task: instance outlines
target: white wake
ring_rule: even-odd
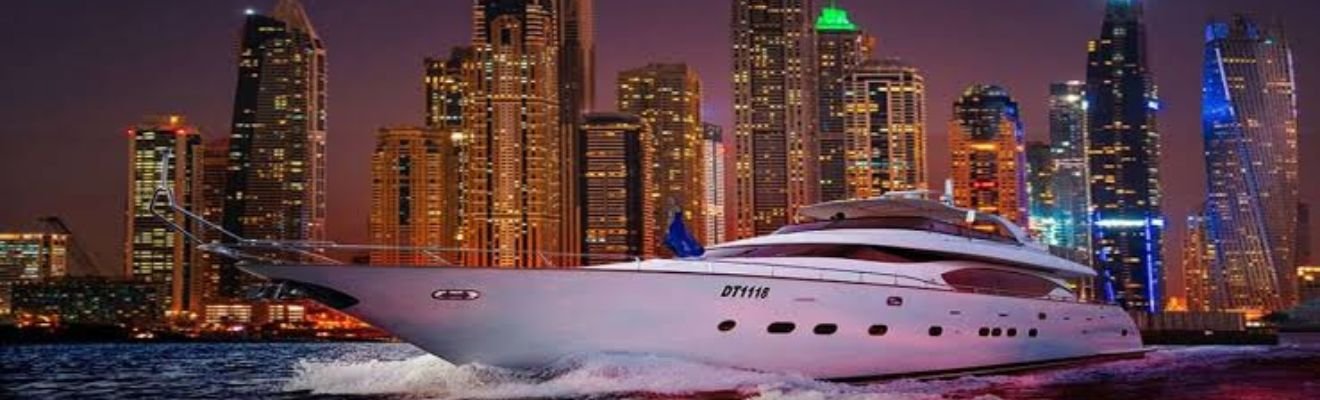
[[[399,360],[319,361],[300,361],[284,390],[333,395],[399,394],[410,397],[447,399],[570,398],[640,395],[679,396],[718,393],[756,399],[814,400],[819,399],[891,399],[996,398],[986,394],[992,389],[1010,387],[1032,387],[1094,381],[1138,381],[1193,366],[1222,365],[1236,359],[1271,357],[1263,347],[1162,348],[1143,359],[1096,364],[1024,374],[974,377],[940,380],[905,379],[862,385],[823,382],[793,375],[747,371],[658,356],[627,354],[604,354],[569,358],[539,371],[517,371],[482,365],[455,365],[428,354]]]

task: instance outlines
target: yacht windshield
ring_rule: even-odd
[[[1021,244],[1008,232],[1004,231],[1002,226],[986,226],[995,232],[988,232],[984,230],[950,223],[930,218],[910,216],[889,216],[885,217],[877,217],[825,220],[817,221],[785,226],[779,229],[775,234],[783,234],[800,232],[847,229],[898,229],[915,230],[947,234],[970,238],[1014,244]]]
[[[708,260],[728,258],[757,258],[802,257],[838,258],[891,263],[912,263],[938,261],[949,258],[937,254],[904,249],[887,248],[876,246],[848,244],[773,244],[771,245],[752,245],[717,248],[709,249],[703,257]]]

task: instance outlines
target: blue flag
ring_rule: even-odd
[[[667,248],[674,253],[676,257],[681,258],[699,257],[704,254],[704,249],[697,239],[693,237],[684,224],[683,212],[677,211],[673,213],[664,242]]]

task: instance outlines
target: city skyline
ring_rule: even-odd
[[[361,185],[366,182],[355,182],[350,180],[367,168],[354,168],[353,172],[346,167],[341,167],[338,172],[331,174],[337,177],[331,179],[331,187],[337,188],[331,190],[331,204],[345,204],[343,205],[332,205],[331,208],[352,209],[354,204],[358,204],[366,200],[365,191],[349,191],[352,187]],[[342,106],[334,105],[336,100],[331,100],[331,126],[330,130],[337,140],[346,140],[347,145],[343,145],[345,156],[352,158],[360,157],[359,153],[369,154],[370,152],[352,145],[354,137],[370,137],[370,130],[347,130],[343,128],[337,128],[334,122],[336,115],[350,115],[360,111]],[[1040,111],[1044,109],[1043,102],[1044,95],[1040,95],[1048,80],[1043,79],[1031,86],[1016,86],[1009,83],[1007,88],[1020,96],[1019,100],[1023,108],[1028,110],[1036,109],[1036,119],[1039,120]],[[360,222],[332,215],[330,226],[332,232],[330,237],[353,242],[352,238],[361,238],[366,227]],[[442,54],[449,46],[464,44],[463,40],[445,43],[433,39],[430,52],[416,54],[405,60],[398,60],[396,62],[412,66],[411,70],[419,71],[419,61],[423,56]],[[886,43],[908,39],[907,35],[887,29],[884,25],[877,24],[876,28],[881,36],[881,42],[878,53],[887,56],[905,56],[901,52],[893,51],[886,47]],[[705,79],[703,87],[714,88],[718,91],[723,91],[727,93],[727,74],[722,74],[718,71],[702,71],[699,66],[697,70]],[[1073,49],[1066,53],[1046,55],[1042,54],[1038,57],[1047,58],[1053,63],[1056,59],[1061,59],[1063,64],[1077,65],[1081,63],[1083,49],[1081,44],[1074,44]],[[133,120],[137,116],[145,113],[168,112],[176,111],[191,114],[214,114],[214,111],[205,110],[177,109],[162,110],[147,108],[135,110],[135,116],[118,122],[116,126],[122,126],[124,122]],[[929,121],[940,121],[941,117],[936,114],[943,104],[949,104],[937,98],[946,98],[949,93],[932,90],[930,104],[934,105]],[[722,106],[711,106],[708,101],[705,114],[712,115],[712,119],[716,121],[729,121],[727,114],[730,110]],[[939,170],[943,164],[947,168],[947,155],[942,155],[936,150],[930,155],[932,170]],[[866,7],[862,4],[848,4],[851,2],[845,2],[840,6],[850,9],[855,19],[866,19],[869,13],[858,11]],[[1175,73],[1157,68],[1156,73],[1162,85],[1162,92],[1166,93],[1165,98],[1173,98],[1167,94],[1169,76]],[[934,82],[939,81],[938,86],[949,87],[950,79],[934,73],[929,73],[927,78],[931,86],[936,86]],[[1035,138],[1039,138],[1045,125],[1031,122],[1029,117],[1027,132]],[[930,142],[936,146],[945,141],[940,136],[944,134],[940,129],[934,129],[931,133]],[[409,102],[405,104],[407,109],[421,111],[419,96],[411,96]],[[205,123],[201,124],[203,131],[214,133],[219,132],[224,132],[224,125],[218,125],[212,126]],[[104,259],[107,255],[101,248],[99,241],[116,241],[97,237],[95,246],[99,256]],[[1182,217],[1178,211],[1166,210],[1169,220],[1177,220]],[[310,2],[308,11],[314,15],[318,13],[317,8],[322,4],[315,2]],[[917,61],[917,65],[924,68],[940,68],[940,66],[932,63]],[[713,54],[706,58],[727,58],[727,48],[717,50],[724,50],[720,53]],[[1094,28],[1097,24],[1092,21],[1087,23],[1089,27],[1086,31],[1090,32],[1085,36],[1095,36]],[[1303,148],[1306,148],[1306,133],[1314,130],[1308,129],[1304,119],[1303,124]],[[1050,76],[1049,80],[1067,79],[1081,74],[1074,73],[1066,76]],[[224,99],[229,95],[223,91],[212,93],[208,96]],[[597,84],[603,81],[608,82],[608,73],[597,74]],[[343,77],[337,73],[334,73],[338,80],[348,80],[359,79],[370,80],[370,78]],[[81,219],[74,218],[74,227],[87,229]],[[22,217],[21,215],[11,216],[6,214],[0,223],[11,223],[11,218]],[[416,81],[420,73],[414,72],[408,75],[413,78],[413,86],[420,86]],[[1199,44],[1195,35],[1181,40],[1190,42],[1195,45]],[[1184,102],[1181,106],[1185,109],[1187,108],[1196,109],[1195,102],[1189,103]],[[1198,70],[1188,71],[1179,70],[1176,74],[1186,74],[1197,75]],[[408,122],[402,121],[379,120],[373,124],[377,125],[395,122]],[[1159,34],[1153,34],[1152,41],[1169,40],[1165,38],[1161,38]],[[609,52],[601,51],[602,60],[611,58]],[[226,67],[231,71],[227,76],[232,76],[233,63],[231,59]],[[1182,194],[1187,197],[1195,198],[1199,191]],[[467,11],[466,7],[455,7],[449,4],[447,8],[456,8],[460,12]],[[1305,82],[1305,67],[1299,73],[1303,74],[1298,80]],[[1157,31],[1158,21],[1151,21],[1152,29]],[[1172,130],[1163,124],[1162,131],[1167,132]],[[104,130],[108,133],[116,130],[112,126]],[[327,39],[330,47],[335,47],[332,39]],[[932,172],[933,177],[938,177],[945,174]],[[1303,118],[1308,115],[1304,104],[1303,109]],[[1161,59],[1160,55],[1156,54],[1155,58],[1156,64]],[[218,80],[227,80],[223,75],[214,78]],[[606,22],[607,18],[600,18],[601,25]],[[721,11],[724,7],[709,6]],[[597,98],[611,98],[611,96],[605,95]],[[341,145],[335,144],[330,146],[333,149]],[[1307,87],[1303,83],[1303,96]],[[228,50],[231,48],[223,46],[221,50]],[[987,78],[993,81],[1000,81],[995,78]],[[30,213],[27,215],[41,215],[38,213]],[[1194,134],[1200,130],[1189,131]],[[330,68],[335,69],[333,62]],[[1300,25],[1295,23],[1289,27]],[[873,24],[865,24],[869,28]],[[347,154],[350,150],[355,154]],[[1166,241],[1166,245],[1174,242]],[[1173,254],[1165,254],[1171,258]],[[232,47],[232,37],[229,43]],[[598,107],[601,101],[596,101]],[[336,159],[332,154],[331,160]],[[938,122],[932,126],[939,126]],[[1028,93],[1023,96],[1019,93]],[[721,101],[719,104],[728,104]],[[1310,186],[1303,184],[1304,188]],[[1304,63],[1305,59],[1298,62]],[[6,145],[11,144],[7,140]],[[332,169],[336,168],[332,163]],[[451,13],[456,11],[450,9]],[[1076,70],[1077,66],[1071,69]],[[239,21],[239,17],[234,20]],[[232,86],[232,81],[228,84]],[[418,90],[414,87],[413,91]],[[719,96],[716,94],[711,97]],[[94,166],[86,166],[85,168]]]

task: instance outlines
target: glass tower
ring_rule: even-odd
[[[1160,139],[1156,126],[1156,114],[1160,107],[1155,86],[1147,66],[1146,29],[1143,19],[1143,0],[1108,0],[1100,38],[1089,41],[1086,96],[1088,131],[1088,156],[1091,205],[1093,266],[1099,270],[1101,295],[1127,308],[1156,312],[1160,306],[1164,220],[1161,209],[1162,196],[1159,179]]]
[[[952,155],[951,177],[954,185],[954,201],[956,206],[1002,217],[1021,226],[1028,226],[1026,178],[1025,139],[1018,106],[1005,89],[991,85],[974,85],[965,90],[954,106],[954,117],[950,124],[950,148]]]
[[[845,123],[846,198],[863,199],[878,196],[891,191],[907,191],[927,188],[926,165],[926,95],[924,78],[916,68],[896,60],[869,60],[848,76],[844,84],[845,104]]]
[[[1296,99],[1291,50],[1281,28],[1260,26],[1243,15],[1226,22],[1213,22],[1207,25],[1203,87],[1203,129],[1208,182],[1207,215],[1208,234],[1216,249],[1211,275],[1219,289],[1216,303],[1223,309],[1266,312],[1288,308],[1296,302],[1295,242],[1297,238],[1298,168],[1298,133]]]
[[[815,24],[815,76],[817,88],[816,109],[819,145],[820,175],[820,201],[831,201],[845,199],[847,195],[845,148],[845,87],[853,71],[868,59],[875,46],[875,39],[867,35],[851,22],[846,11],[832,4],[823,8]]]
[[[1053,174],[1050,185],[1053,196],[1052,214],[1049,218],[1053,233],[1054,249],[1058,255],[1085,265],[1091,265],[1088,172],[1086,145],[1087,132],[1085,98],[1085,84],[1078,80],[1051,84],[1048,103]]]

